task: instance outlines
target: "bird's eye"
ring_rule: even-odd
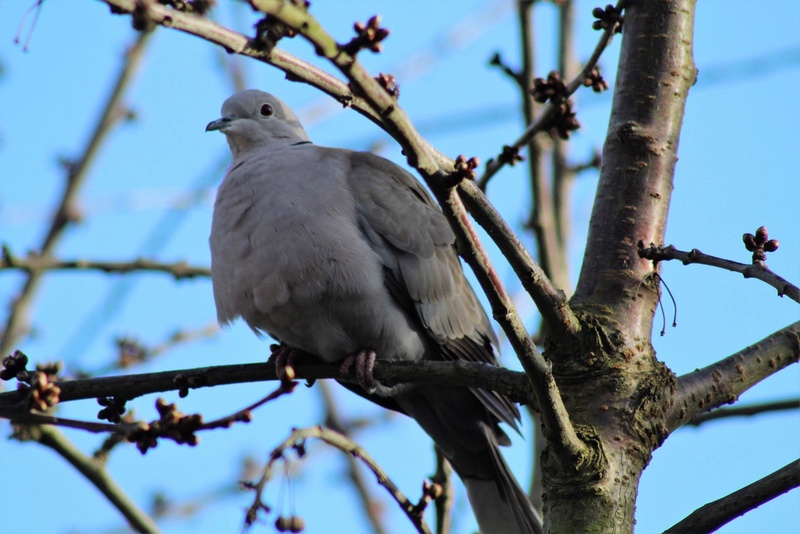
[[[265,117],[272,116],[274,111],[272,106],[268,104],[265,104],[261,106],[260,110],[260,114]]]

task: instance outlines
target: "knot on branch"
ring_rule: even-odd
[[[765,226],[761,226],[756,231],[755,235],[748,233],[743,234],[743,241],[746,249],[752,253],[752,263],[762,267],[766,267],[766,253],[775,251],[779,248],[780,242],[776,239],[769,239],[768,231]]]
[[[379,53],[382,49],[381,42],[387,38],[390,32],[386,29],[380,27],[380,15],[375,15],[368,20],[366,24],[360,22],[356,22],[353,27],[356,33],[356,37],[346,44],[341,46],[341,50],[353,56],[363,49],[368,49],[374,53]]]
[[[159,419],[150,423],[141,423],[139,427],[126,436],[128,441],[136,444],[137,449],[144,455],[148,450],[156,447],[158,443],[158,438],[168,438],[179,444],[198,445],[199,439],[195,433],[203,424],[203,416],[198,414],[186,415],[179,411],[176,404],[169,404],[162,398],[157,398],[156,403],[156,408],[160,415]]]
[[[178,11],[189,13],[193,13],[201,16],[206,14],[216,4],[216,0],[157,0],[160,4],[171,7]]]
[[[400,93],[400,88],[398,83],[397,85],[396,79],[393,75],[389,74],[380,73],[375,79],[382,88],[391,96],[396,100],[399,99]]]
[[[604,8],[597,7],[593,9],[592,14],[596,19],[592,24],[592,28],[596,30],[606,30],[616,25],[614,32],[617,33],[621,33],[624,20],[624,16],[622,14],[622,10],[617,10],[613,5],[609,4]]]
[[[609,89],[609,84],[603,77],[598,66],[595,66],[585,77],[582,84],[587,87],[591,87],[594,92],[600,93]]]

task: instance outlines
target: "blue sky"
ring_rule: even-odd
[[[689,95],[666,242],[745,262],[749,260],[740,236],[765,224],[782,247],[767,260],[771,268],[796,283],[800,281],[800,183],[797,170],[800,71],[799,4],[793,0],[761,2],[705,0],[698,5],[695,52],[700,79]],[[219,65],[224,54],[194,37],[160,29],[125,99],[137,118],[115,130],[91,170],[79,200],[86,219],[63,237],[57,250],[58,257],[125,260],[136,254],[207,265],[211,202],[228,154],[223,137],[203,131],[232,90]],[[80,154],[118,69],[120,57],[134,37],[128,18],[110,15],[105,5],[95,1],[46,2],[32,34],[27,54],[12,42],[31,0],[5,0],[0,9],[0,240],[19,255],[39,244],[64,181],[57,159]],[[379,12],[392,32],[381,55],[362,55],[370,71],[398,74],[402,105],[440,152],[489,158],[521,132],[515,87],[486,61],[498,50],[512,64],[518,63],[517,24],[509,2],[342,1],[313,3],[312,12],[340,42],[350,38],[353,23]],[[19,346],[35,361],[65,359],[72,368],[99,369],[114,357],[114,337],[131,334],[147,345],[159,344],[178,329],[194,330],[215,322],[209,280],[175,282],[159,273],[112,277],[83,273],[49,274],[34,305],[33,335]],[[679,430],[656,452],[641,481],[636,532],[660,532],[701,505],[748,484],[800,456],[800,417],[796,411]],[[679,374],[703,367],[800,318],[798,305],[761,283],[707,267],[666,264],[663,274],[678,302],[678,327],[653,340],[660,359]],[[242,457],[261,458],[293,428],[320,422],[319,391],[302,388],[295,394],[258,410],[252,423],[201,435],[201,445],[192,449],[165,442],[142,458],[132,446],[115,451],[109,472],[142,506],[160,490],[176,500],[192,499],[235,481]],[[0,461],[7,483],[0,485],[0,502],[14,502],[19,513],[4,515],[3,532],[109,532],[123,524],[116,511],[63,461],[40,446],[1,440]],[[305,85],[289,82],[273,67],[245,60],[247,85],[276,93],[305,117],[311,139],[320,144],[362,149],[384,140],[383,155],[403,164],[399,150],[369,122]],[[306,518],[307,532],[368,532],[343,477],[345,463],[337,452],[315,445],[295,478],[296,510]],[[430,444],[413,422],[399,416],[357,437],[412,498],[433,467]],[[265,360],[269,347],[240,323],[212,338],[181,345],[136,372]],[[194,391],[185,399],[163,395],[186,412],[202,412],[208,419],[226,415],[264,395],[264,383]],[[576,107],[583,127],[570,144],[570,159],[580,163],[603,143],[612,95],[581,92]],[[237,494],[218,499],[187,520],[164,522],[165,533],[237,531],[250,495]],[[724,533],[787,532],[800,522],[800,492],[794,491],[722,528]],[[488,194],[508,220],[518,228],[528,212],[527,180],[522,165],[496,175]],[[572,275],[578,272],[597,176],[591,172],[580,175],[573,191]],[[555,66],[555,12],[550,5],[536,11],[537,74],[542,76]],[[795,366],[742,395],[742,403],[783,398],[800,394],[800,370]],[[587,58],[599,36],[590,29],[592,2],[577,1],[578,58]],[[258,18],[244,6],[221,2],[216,17],[246,33]],[[495,261],[533,331],[537,315],[498,254]],[[377,409],[337,387],[337,402],[354,417],[378,414]],[[505,454],[518,473],[528,472],[528,441],[519,438]],[[4,306],[20,288],[21,275],[0,271],[0,302]],[[64,406],[64,416],[92,419],[98,408],[91,401]],[[600,62],[613,90],[619,42],[614,43]],[[292,53],[321,65],[308,44],[297,39],[280,44]],[[154,418],[154,395],[129,403],[141,418]],[[67,430],[79,448],[92,452],[102,438]],[[391,532],[408,532],[403,517],[386,501]],[[471,516],[460,513],[455,533],[475,529]],[[518,368],[510,349],[504,349],[504,364]],[[460,489],[457,513],[467,505]],[[314,121],[321,106],[330,113]],[[188,191],[201,200],[188,203]]]

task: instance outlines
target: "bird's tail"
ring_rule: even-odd
[[[490,479],[471,478],[467,476],[462,476],[470,502],[478,522],[481,534],[542,534],[542,523],[541,519],[508,467],[500,452],[497,443],[490,431],[487,427],[486,436],[495,470],[495,476]]]

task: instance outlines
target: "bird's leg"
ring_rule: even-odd
[[[350,368],[355,366],[355,373],[358,382],[367,393],[373,393],[377,390],[377,385],[373,377],[373,370],[376,357],[375,351],[371,350],[365,350],[353,355],[349,356],[345,359],[340,367],[340,372],[344,375],[349,374]]]

